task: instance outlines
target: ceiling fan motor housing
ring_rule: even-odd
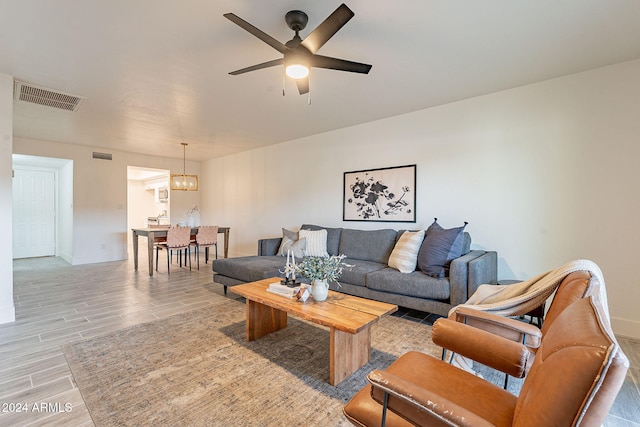
[[[296,32],[303,30],[306,26],[308,22],[308,18],[307,14],[302,11],[297,10],[293,10],[288,12],[285,16],[285,20],[289,28]]]

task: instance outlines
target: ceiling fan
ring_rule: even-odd
[[[284,64],[287,75],[295,79],[300,95],[309,93],[309,69],[313,67],[367,74],[373,66],[371,65],[315,54],[319,49],[355,15],[349,8],[343,3],[303,40],[298,33],[305,28],[309,18],[304,12],[297,10],[289,11],[285,17],[285,21],[290,29],[296,32],[294,37],[284,44],[232,13],[222,15],[283,54],[282,58],[255,65],[230,72],[231,75],[237,75],[256,70]]]

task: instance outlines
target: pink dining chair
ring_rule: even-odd
[[[209,248],[213,246],[215,249],[215,258],[218,258],[217,238],[219,226],[200,226],[196,235],[196,241],[195,245],[198,269],[199,269],[199,261],[200,247],[205,248],[205,264],[209,263],[208,262],[209,254]]]
[[[190,245],[191,243],[190,239],[191,227],[178,227],[170,227],[167,232],[166,242],[159,242],[156,249],[162,249],[167,251],[167,260],[168,274],[170,274],[170,265],[173,251],[179,251],[178,256],[180,260],[180,266],[182,266],[182,259],[181,254],[182,250],[185,250],[189,261],[189,267],[191,271]],[[156,272],[158,269],[158,251],[156,251]]]

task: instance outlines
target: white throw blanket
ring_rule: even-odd
[[[574,260],[556,269],[522,282],[510,285],[480,285],[474,294],[470,297],[466,303],[452,308],[448,314],[451,319],[459,307],[467,307],[504,316],[516,316],[525,314],[539,306],[553,294],[563,279],[569,274],[576,271],[586,271],[590,272],[600,289],[600,302],[608,316],[608,307],[604,280],[601,270],[594,262],[587,260]]]
[[[551,296],[565,277],[569,274],[576,271],[589,271],[599,290],[598,298],[609,321],[609,313],[604,279],[601,270],[594,262],[587,260],[574,260],[556,269],[522,282],[510,285],[480,285],[477,290],[466,303],[452,308],[449,313],[449,318],[454,320],[457,309],[461,307],[466,307],[485,312],[489,312],[503,316],[517,316],[525,314],[539,306]],[[471,361],[456,354],[453,359],[452,364],[473,373]]]

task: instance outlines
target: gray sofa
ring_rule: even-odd
[[[470,250],[471,239],[468,233],[464,233],[463,255],[451,262],[448,274],[443,278],[433,278],[419,271],[406,274],[387,266],[387,262],[398,238],[404,232],[389,229],[377,230],[361,230],[342,228],[331,228],[305,224],[300,228],[314,230],[327,229],[327,250],[330,255],[346,254],[345,263],[353,265],[353,268],[344,268],[340,281],[340,288],[334,283],[331,288],[348,294],[390,303],[400,306],[445,316],[451,308],[466,301],[479,285],[484,283],[497,284],[497,253],[492,251]],[[282,238],[259,239],[257,256],[250,256],[219,259],[212,262],[213,276],[215,282],[224,285],[225,294],[227,287],[277,276],[281,277],[286,258],[276,255]]]

